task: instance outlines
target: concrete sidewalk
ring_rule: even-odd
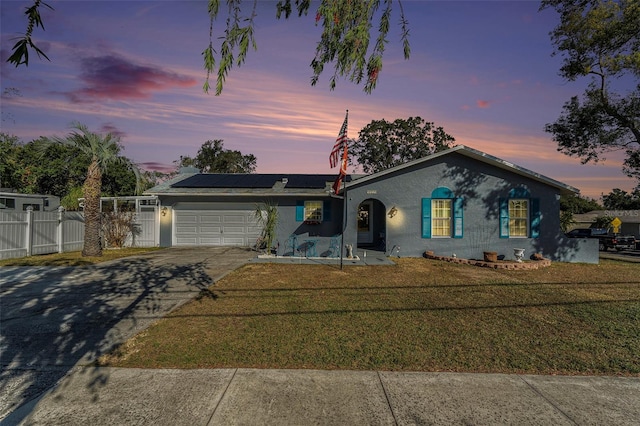
[[[637,425],[640,418],[640,378],[510,375],[490,374],[295,370],[223,369],[201,370],[153,370],[98,368],[77,368],[39,400],[22,407],[4,420],[3,425],[177,425],[399,425],[431,424],[594,425]]]

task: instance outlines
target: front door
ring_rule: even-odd
[[[358,245],[365,244],[373,244],[373,216],[372,218],[373,210],[373,202],[370,200],[362,202],[359,206],[358,211],[357,225],[358,227],[358,236],[357,241]]]

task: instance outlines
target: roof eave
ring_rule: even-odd
[[[280,197],[323,196],[330,196],[330,193],[326,192],[266,192],[262,193],[252,192],[186,192],[145,192],[145,194],[160,196],[218,196],[241,197]]]

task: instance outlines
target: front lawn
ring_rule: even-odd
[[[333,265],[248,264],[214,285],[197,300],[192,301],[129,341],[114,353],[101,359],[101,364],[122,367],[165,368],[206,368],[229,367],[484,372],[547,374],[587,374],[640,375],[640,265],[605,260],[598,265],[556,263],[547,268],[530,271],[502,271],[421,259],[402,258],[393,266],[347,267],[342,271]]]

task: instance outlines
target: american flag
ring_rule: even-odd
[[[329,157],[330,167],[333,168],[337,166],[339,161],[340,155],[340,151],[344,149],[346,152],[347,144],[347,137],[348,115],[348,109],[346,115],[338,136]]]
[[[341,163],[340,171],[338,176],[332,187],[335,194],[337,194],[341,188],[342,182],[346,176],[347,172],[347,164],[348,154],[347,145],[345,144],[342,158]]]

